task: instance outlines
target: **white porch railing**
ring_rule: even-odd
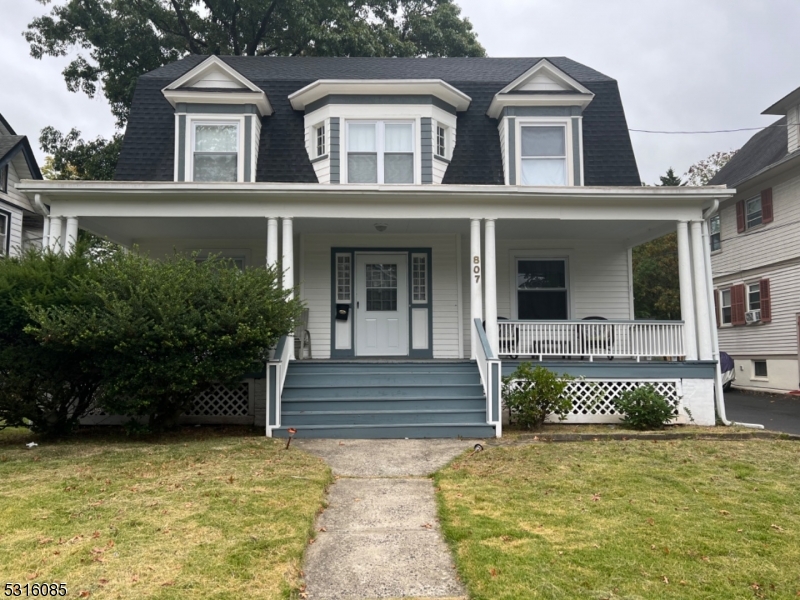
[[[499,331],[499,357],[533,356],[541,360],[545,357],[577,357],[592,360],[596,357],[617,357],[634,358],[638,361],[643,358],[680,358],[685,356],[684,345],[684,325],[682,321],[639,321],[584,320],[580,321],[498,321]]]
[[[277,344],[273,357],[267,364],[267,425],[266,429],[267,437],[272,437],[272,431],[281,426],[281,398],[289,362],[291,358],[293,342],[289,342],[290,338],[283,336]]]
[[[501,437],[502,433],[502,375],[501,362],[495,355],[489,343],[480,319],[474,319],[473,328],[473,334],[477,336],[476,353],[476,360],[480,373],[481,380],[486,397],[486,422],[495,427],[496,437]]]

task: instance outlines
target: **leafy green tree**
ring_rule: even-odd
[[[33,19],[24,35],[34,57],[64,56],[76,49],[80,51],[63,72],[68,89],[94,96],[101,85],[120,126],[126,122],[137,77],[189,54],[344,56],[481,56],[485,54],[468,19],[461,17],[459,7],[450,0],[65,0],[55,5],[50,13]]]
[[[122,135],[116,134],[109,140],[99,137],[94,140],[86,141],[80,138],[80,132],[73,128],[66,136],[49,126],[42,130],[39,140],[42,150],[48,154],[43,169],[43,175],[48,179],[71,180],[109,180],[113,178],[121,147]]]
[[[240,271],[221,258],[198,262],[195,256],[177,255],[156,262],[137,253],[121,250],[107,254],[93,265],[94,277],[79,279],[72,286],[92,303],[36,308],[30,312],[36,324],[28,328],[43,348],[71,346],[77,353],[93,355],[104,374],[99,402],[108,413],[147,417],[151,428],[157,430],[173,425],[179,415],[189,409],[197,395],[218,382],[232,384],[245,373],[262,368],[270,349],[281,336],[291,331],[303,305],[297,300],[287,300],[289,292],[280,288],[280,272],[275,269],[254,268]]]
[[[93,272],[82,242],[77,252],[69,256],[29,250],[21,257],[13,257],[0,260],[0,428],[8,426],[26,426],[39,433],[52,436],[68,435],[92,406],[103,377],[102,365],[98,363],[96,354],[88,349],[74,346],[70,341],[49,340],[45,347],[27,329],[35,324],[30,315],[31,310],[48,310],[65,307],[76,308],[91,305],[91,299],[72,286],[77,279],[91,280]]]
[[[731,151],[718,151],[692,165],[684,176],[687,181],[687,185],[694,186],[703,186],[707,185],[720,169],[726,165],[730,160],[736,154],[737,150]]]

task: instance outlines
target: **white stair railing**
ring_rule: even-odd
[[[502,437],[502,378],[501,361],[495,355],[489,343],[480,319],[474,319],[473,328],[473,335],[477,336],[476,353],[476,361],[479,369],[481,380],[486,397],[486,423],[495,427],[496,437]]]
[[[281,398],[289,362],[291,358],[292,350],[288,336],[282,336],[277,344],[273,357],[267,362],[267,406],[266,433],[267,437],[272,437],[272,431],[281,427]]]

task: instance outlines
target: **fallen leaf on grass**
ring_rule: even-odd
[[[489,571],[489,572],[492,578],[497,577],[498,573],[499,573],[497,569],[495,568],[491,568]]]
[[[38,576],[39,575],[38,572],[35,572],[27,574],[27,579],[30,580],[36,579]]]
[[[167,581],[161,584],[162,587],[168,587],[174,585],[175,582],[171,580],[169,581]]]
[[[600,500],[601,498],[601,494],[599,493],[593,494],[592,501],[596,502]]]
[[[665,576],[663,576],[663,580],[665,584],[669,584],[669,581],[667,577]]]
[[[729,515],[730,513],[729,511],[725,510],[719,510],[719,513],[725,516]]]
[[[325,532],[328,530],[324,527],[320,527],[319,530],[321,532]]]
[[[79,594],[79,597],[82,598],[87,598],[91,595],[90,592],[86,590],[82,590]]]
[[[53,538],[40,538],[39,540],[39,544],[42,545],[47,544],[53,541]]]
[[[98,583],[101,585],[105,585],[107,584],[109,580],[104,578],[102,578],[98,580]]]

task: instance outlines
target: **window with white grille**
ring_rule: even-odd
[[[443,125],[437,125],[436,132],[436,154],[441,157],[446,158],[447,154],[446,134],[447,130]]]
[[[316,157],[320,157],[326,155],[326,132],[324,123],[319,125],[315,128],[316,138]]]
[[[336,274],[337,292],[336,297],[338,303],[347,303],[351,302],[352,292],[352,267],[350,254],[336,254]]]
[[[427,303],[428,299],[428,287],[427,283],[428,277],[428,257],[424,254],[414,254],[412,257],[412,303]]]

